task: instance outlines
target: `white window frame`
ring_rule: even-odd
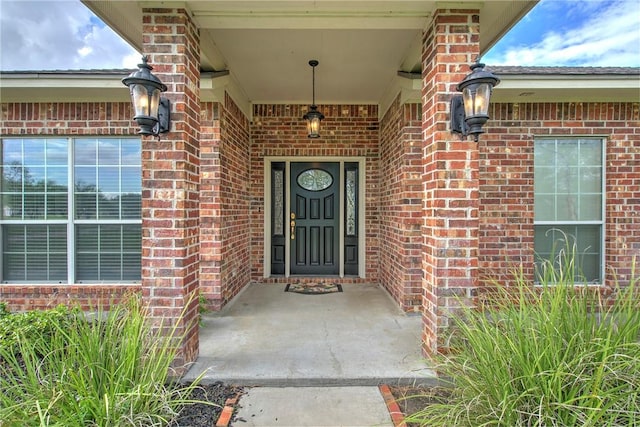
[[[606,152],[606,136],[600,135],[573,135],[571,136],[538,136],[534,137],[534,144],[533,151],[535,156],[536,143],[540,141],[556,141],[557,144],[561,141],[596,140],[600,142],[601,152],[601,209],[600,220],[596,221],[592,220],[582,221],[541,221],[536,219],[534,213],[534,228],[538,226],[546,226],[550,227],[554,226],[597,225],[600,227],[599,279],[598,283],[588,282],[587,285],[600,285],[604,284],[605,278],[605,258],[606,249],[605,245],[606,239]],[[534,187],[536,177],[534,171]]]
[[[87,281],[76,282],[76,253],[75,234],[77,225],[104,225],[115,224],[119,225],[136,224],[142,226],[142,216],[138,219],[75,219],[75,163],[74,148],[77,141],[85,140],[126,139],[135,139],[139,137],[126,135],[116,136],[101,135],[91,136],[80,135],[67,137],[52,135],[26,135],[22,136],[16,136],[0,137],[0,142],[13,139],[67,139],[67,166],[68,170],[67,177],[68,196],[67,201],[67,219],[63,220],[59,219],[45,219],[34,221],[19,219],[0,219],[0,283],[9,284],[30,284],[39,285],[63,284],[66,282],[53,280],[45,281],[34,281],[30,280],[10,281],[4,279],[3,244],[4,225],[66,225],[67,235],[67,274],[66,283],[71,284],[138,284],[142,280],[126,281],[109,280]],[[142,169],[142,156],[139,165]]]

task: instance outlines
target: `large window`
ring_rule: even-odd
[[[58,283],[117,282],[135,282],[141,279],[141,144],[138,138],[3,138],[0,142],[0,154],[2,173],[0,188],[2,207],[0,214],[1,254],[1,281],[6,282],[54,282]]]
[[[535,249],[538,259],[555,260],[562,249],[568,248],[575,252],[576,267],[575,272],[576,281],[587,283],[601,282],[603,259],[603,140],[599,138],[553,139],[535,139],[534,155],[535,159],[534,179],[535,193]]]

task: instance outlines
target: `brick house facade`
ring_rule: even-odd
[[[176,319],[183,312],[181,329],[185,334],[180,363],[195,359],[198,350],[197,319],[197,295],[203,295],[211,309],[219,310],[250,283],[285,283],[317,279],[311,275],[275,274],[269,261],[277,255],[277,248],[271,247],[267,230],[273,231],[274,204],[269,184],[274,165],[304,162],[327,162],[357,168],[358,222],[358,273],[331,275],[331,280],[348,285],[379,283],[404,311],[423,314],[423,345],[426,353],[442,350],[449,320],[461,296],[470,300],[490,277],[507,283],[509,266],[522,265],[528,278],[534,278],[536,227],[543,223],[535,219],[535,149],[537,140],[582,139],[603,141],[603,207],[601,255],[604,259],[602,284],[615,280],[629,280],[633,258],[640,253],[640,173],[635,166],[640,156],[640,102],[627,99],[590,100],[586,88],[583,101],[542,100],[525,102],[496,88],[485,133],[477,144],[449,133],[449,98],[480,51],[480,25],[477,10],[436,10],[422,38],[419,88],[396,94],[383,111],[380,104],[321,103],[318,108],[323,112],[322,139],[308,140],[302,117],[309,106],[292,103],[252,103],[249,112],[225,86],[213,94],[203,89],[207,74],[200,71],[198,50],[200,32],[186,9],[143,9],[143,51],[148,54],[156,75],[169,86],[168,95],[172,102],[172,131],[160,138],[141,138],[141,280],[130,282],[56,283],[2,280],[0,298],[13,309],[45,308],[61,302],[77,301],[87,308],[96,301],[115,302],[130,292],[141,292],[154,317]],[[19,99],[1,101],[0,139],[62,136],[135,137],[137,130],[129,101],[66,101],[63,96],[54,101]],[[547,70],[494,67],[493,71],[507,80],[509,75],[531,79],[542,74],[563,74]],[[637,86],[639,71],[626,69],[608,73],[629,78]],[[128,71],[95,73],[116,80],[128,75]],[[3,73],[4,87],[16,75]],[[348,249],[340,249],[341,261],[349,257]],[[597,79],[587,71],[582,77]]]

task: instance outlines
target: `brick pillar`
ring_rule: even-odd
[[[453,94],[457,93],[455,87],[469,71],[469,66],[476,58],[479,52],[479,16],[477,10],[437,10],[431,26],[425,32],[423,42],[422,102],[424,218],[423,231],[423,348],[426,355],[446,350],[446,337],[451,315],[455,313],[457,301],[454,297],[462,297],[465,302],[470,300],[478,278],[478,228],[479,186],[478,175],[479,165],[477,144],[471,140],[462,140],[449,132],[449,102]]]
[[[151,316],[159,323],[177,325],[177,334],[182,337],[174,365],[181,374],[187,362],[194,361],[198,354],[198,275],[199,241],[198,237],[200,100],[199,95],[200,64],[198,31],[185,9],[143,9],[143,54],[150,57],[149,62],[154,68],[153,72],[169,89],[164,95],[171,100],[171,131],[158,138],[143,138],[143,195],[142,206],[143,228],[142,282],[143,296],[149,307]]]

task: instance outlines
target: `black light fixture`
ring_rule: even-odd
[[[307,121],[307,129],[309,138],[319,138],[320,122],[324,119],[324,115],[317,109],[317,105],[315,105],[315,67],[320,63],[316,60],[310,60],[309,64],[312,68],[312,104],[309,111],[302,118]]]
[[[148,57],[143,55],[141,64],[138,64],[139,69],[122,80],[123,84],[129,87],[135,114],[134,119],[140,127],[139,134],[157,136],[161,133],[167,133],[170,129],[170,103],[168,99],[160,96],[161,92],[165,92],[168,88],[155,75],[151,73],[152,68],[148,63]]]
[[[463,139],[468,135],[472,135],[477,143],[479,134],[486,132],[482,128],[489,118],[488,113],[489,103],[493,87],[499,84],[500,79],[490,72],[484,70],[485,64],[478,62],[470,66],[471,72],[457,85],[456,89],[462,93],[462,95],[456,95],[451,99],[450,110],[450,127],[452,132],[460,134]]]

